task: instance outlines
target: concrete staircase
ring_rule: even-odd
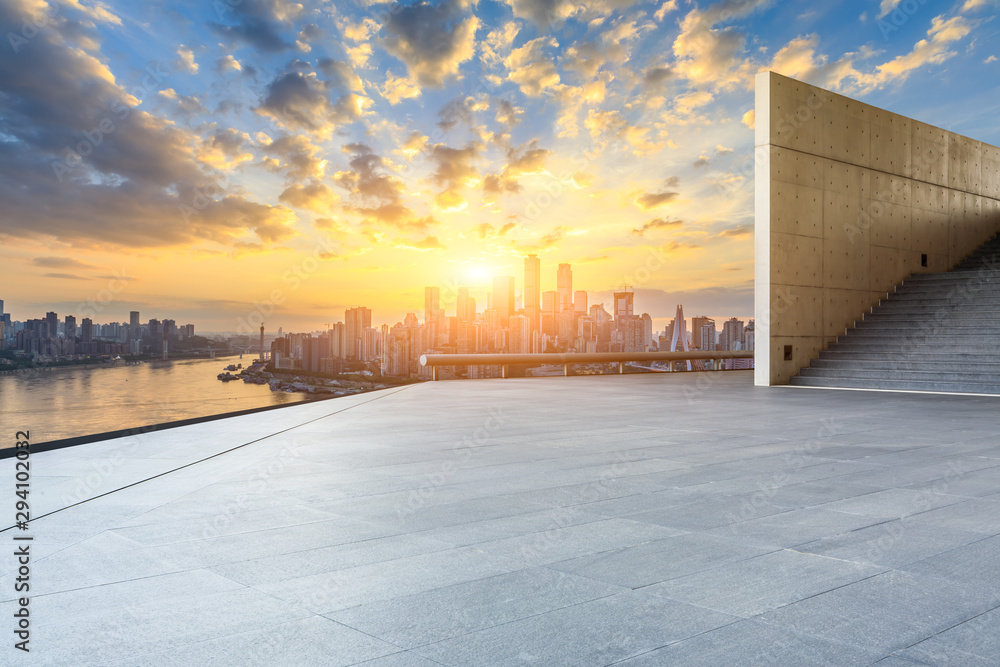
[[[1000,394],[1000,238],[998,234],[948,273],[912,275],[851,329],[789,381],[791,385],[802,386]]]

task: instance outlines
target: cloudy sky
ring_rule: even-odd
[[[492,275],[514,275],[522,287],[522,257],[532,251],[542,259],[543,290],[554,289],[557,263],[572,263],[575,285],[599,302],[624,283],[635,287],[637,306],[664,325],[680,301],[688,314],[752,317],[752,115],[754,73],[769,68],[992,144],[1000,144],[1000,35],[996,0],[859,0],[851,2],[564,0],[434,0],[426,2],[237,0],[151,2],[76,0],[2,0],[0,12],[0,296],[15,319],[74,313],[88,302],[98,321],[126,320],[129,309],[215,331],[233,330],[256,310],[275,328],[310,330],[343,318],[345,307],[369,305],[377,323],[396,323],[410,310],[422,314],[424,285],[472,287],[482,300]]]

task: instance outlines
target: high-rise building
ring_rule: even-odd
[[[691,318],[692,326],[692,346],[696,349],[706,349],[702,344],[701,332],[703,327],[709,323],[712,327],[713,332],[715,328],[715,321],[711,318],[703,316]],[[713,344],[714,342],[714,335],[713,337]]]
[[[616,322],[634,316],[634,292],[614,292],[614,317]]]
[[[45,321],[47,329],[47,338],[56,338],[58,330],[58,317],[56,313],[51,311],[46,313]]]
[[[538,329],[540,325],[541,308],[540,297],[540,284],[541,280],[540,261],[536,255],[530,254],[524,260],[524,280],[523,305],[525,314],[529,319],[529,326],[532,331]]]
[[[468,287],[458,287],[456,307],[456,316],[459,323],[468,322],[474,319],[475,313],[469,310],[470,299]]]
[[[133,340],[142,338],[141,331],[141,326],[139,318],[140,314],[139,311],[130,311],[129,334],[129,338]]]
[[[77,334],[77,325],[75,316],[70,315],[66,315],[64,319],[64,336],[66,340],[74,340]]]
[[[556,336],[556,316],[559,300],[557,291],[547,291],[542,294],[541,319],[541,331],[548,336]]]
[[[509,325],[508,352],[515,354],[531,352],[531,335],[532,331],[529,319],[524,315],[514,315],[509,318]]]
[[[717,332],[714,323],[706,323],[701,326],[700,331],[700,349],[708,351],[714,351],[716,348],[716,338]]]
[[[341,322],[331,324],[330,333],[330,357],[341,359],[346,358],[345,335],[345,324]]]
[[[425,325],[429,324],[435,319],[437,311],[440,307],[440,291],[439,287],[433,287],[429,286],[425,288],[425,317],[424,319]]]
[[[80,333],[81,337],[81,342],[86,343],[92,342],[93,338],[93,321],[89,318],[83,318],[81,324],[81,329]]]
[[[744,323],[737,318],[733,317],[726,321],[723,325],[722,334],[719,341],[718,349],[727,350],[737,350],[742,348],[744,331]]]
[[[513,276],[496,276],[493,280],[493,309],[496,310],[501,322],[506,323],[515,312],[514,303],[514,298],[515,280]]]
[[[574,292],[573,308],[577,313],[586,314],[588,311],[588,295],[586,291],[582,290]]]
[[[344,340],[345,358],[360,359],[360,343],[363,330],[371,327],[371,310],[366,307],[355,307],[345,311],[345,336]]]
[[[378,329],[370,327],[362,331],[360,346],[360,359],[367,362],[377,360],[380,354],[380,333]]]
[[[572,283],[572,270],[570,264],[564,263],[558,265],[557,276],[557,290],[559,297],[559,302],[557,307],[559,312],[572,308],[572,300],[573,296]]]

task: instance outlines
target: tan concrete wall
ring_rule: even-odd
[[[771,72],[761,72],[756,79],[755,122],[755,267],[756,385],[784,384],[910,274],[948,271],[1000,229],[1000,149]],[[786,361],[784,351],[790,344],[793,358]],[[928,256],[928,267],[921,267],[921,254]]]

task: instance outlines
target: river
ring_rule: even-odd
[[[15,430],[30,430],[30,442],[36,443],[260,407],[293,403],[310,399],[307,393],[272,392],[267,385],[250,384],[239,381],[221,382],[216,377],[230,363],[248,364],[250,358],[227,357],[214,359],[154,361],[131,365],[54,368],[0,376],[0,415],[4,428],[0,438],[0,448],[13,447]]]

